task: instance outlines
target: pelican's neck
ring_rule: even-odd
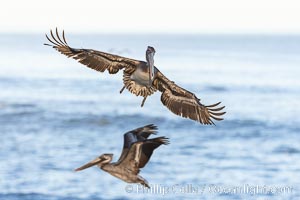
[[[102,161],[97,165],[101,168],[106,165],[108,164],[112,161],[113,155],[114,154],[103,154],[102,157],[101,155]]]
[[[147,64],[149,67],[153,67],[154,65],[154,52],[152,52],[146,51],[146,56]]]
[[[99,168],[107,172],[111,172],[115,170],[114,163],[106,163],[104,164],[98,167],[101,167]]]
[[[147,65],[149,68],[149,86],[153,85],[152,84],[152,82],[154,78],[154,57],[155,51],[153,47],[148,47],[147,52],[146,50],[146,55]]]

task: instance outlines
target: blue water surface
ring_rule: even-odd
[[[225,121],[216,122],[216,126],[205,126],[190,120],[176,116],[161,104],[159,92],[148,98],[143,108],[139,107],[143,98],[131,94],[127,91],[119,94],[122,84],[122,74],[111,75],[94,71],[60,54],[47,46],[42,45],[46,42],[44,34],[34,35],[0,35],[0,45],[0,200],[45,200],[136,199],[300,199],[300,80],[300,36],[268,35],[74,35],[66,33],[67,40],[71,46],[97,49],[137,59],[144,60],[145,50],[148,45],[156,47],[155,64],[169,79],[173,80],[179,85],[195,93],[205,105],[211,104],[221,101],[226,107]],[[76,173],[72,170],[103,153],[113,153],[116,161],[121,152],[123,141],[123,133],[151,122],[159,127],[159,134],[170,138],[171,145],[161,147],[156,150],[147,166],[141,171],[141,175],[149,181],[152,190],[145,190],[140,186],[123,182],[95,167]]]

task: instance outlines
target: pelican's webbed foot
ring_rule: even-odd
[[[148,96],[144,97],[143,101],[142,102],[141,107],[143,107],[147,97]]]
[[[138,176],[138,182],[141,184],[145,187],[150,188],[148,181],[139,175]]]
[[[120,91],[120,95],[124,90],[125,88],[125,84],[121,90]]]

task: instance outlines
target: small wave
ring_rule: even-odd
[[[22,109],[35,108],[36,106],[35,104],[29,103],[14,103],[0,102],[0,109],[9,109],[7,108],[16,109]]]
[[[299,92],[299,89],[294,87],[273,86],[269,86],[263,85],[259,86],[249,85],[242,85],[244,86],[236,85],[208,85],[203,87],[203,88],[205,91],[214,92],[220,92],[218,93],[227,92],[235,92],[252,93],[275,94],[295,93]],[[194,90],[196,91],[199,89],[195,88]],[[191,88],[193,87],[191,86],[190,86]]]
[[[138,114],[124,115],[102,115],[88,114],[86,115],[80,115],[76,116],[72,115],[68,116],[65,116],[65,118],[62,122],[63,125],[68,126],[81,126],[92,125],[99,126],[108,126],[113,124],[116,126],[128,126],[128,124],[141,124],[158,123],[167,120],[161,117],[154,117],[146,116]]]
[[[21,200],[19,199],[26,200],[87,200],[92,198],[80,198],[72,196],[60,196],[47,194],[33,193],[9,193],[5,194],[0,194],[0,200]],[[106,199],[104,198],[98,197],[94,197],[92,199],[99,200]]]
[[[37,193],[9,193],[7,194],[0,194],[0,200],[18,200],[22,199],[23,200],[39,200],[41,199],[46,200],[50,200],[63,199],[67,200],[69,198],[61,198],[57,196],[41,194]],[[69,199],[71,199],[70,197]],[[76,200],[76,198],[74,199]]]
[[[282,146],[284,145],[277,147],[273,150],[273,153],[277,153],[288,154],[298,154],[300,153],[300,149],[294,147],[286,146]]]
[[[266,122],[254,119],[229,119],[222,122],[224,127],[225,126],[229,128],[234,128],[251,127],[266,127],[267,125],[267,123]]]
[[[216,92],[224,92],[228,91],[228,88],[221,86],[208,86],[203,89],[206,90]]]
[[[1,110],[0,115],[0,121],[7,121],[7,122],[11,121],[20,120],[20,119],[34,117],[40,115],[45,112],[37,106],[38,105],[27,103],[14,103],[8,104],[6,103]],[[0,103],[0,107],[1,109],[1,105]]]
[[[15,108],[34,108],[37,106],[35,104],[27,103],[13,103],[9,105],[10,107]]]

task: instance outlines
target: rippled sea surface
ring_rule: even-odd
[[[41,200],[136,199],[296,199],[300,199],[300,42],[300,36],[236,35],[67,35],[67,40],[71,46],[97,49],[138,59],[143,61],[147,44],[156,47],[155,64],[167,77],[183,87],[195,93],[204,104],[211,104],[221,101],[226,107],[225,119],[214,126],[206,126],[174,115],[161,105],[159,92],[148,98],[143,108],[139,107],[142,99],[131,94],[127,91],[119,95],[122,84],[122,74],[112,75],[96,72],[74,61],[43,45],[46,41],[44,35],[7,35],[0,36],[0,199],[7,200],[25,199],[32,200]],[[171,144],[157,149],[146,167],[141,171],[141,175],[149,181],[152,190],[144,190],[140,186],[127,184],[104,172],[95,167],[76,173],[72,170],[103,153],[113,153],[116,161],[121,152],[123,143],[123,133],[138,127],[153,123],[159,127],[159,135],[169,136]]]

